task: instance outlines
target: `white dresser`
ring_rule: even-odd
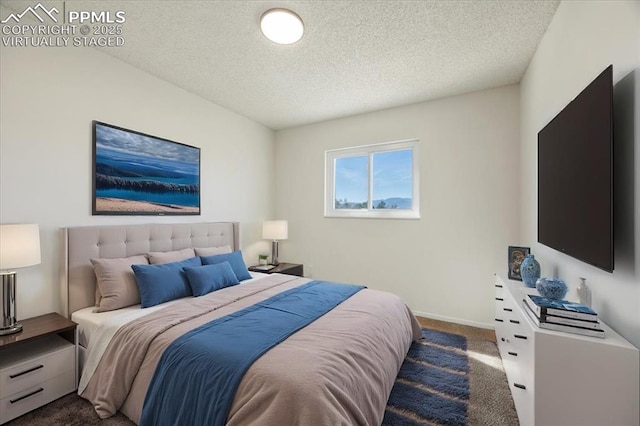
[[[535,289],[528,288],[521,282],[503,279],[496,275],[495,288],[495,326],[498,346],[521,425],[558,426],[587,425],[636,426],[640,425],[640,356],[638,350],[621,336],[603,323],[606,337],[603,339],[541,329],[534,324],[523,310],[522,301],[526,294],[538,294]]]

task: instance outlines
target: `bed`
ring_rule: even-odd
[[[420,327],[408,307],[396,295],[352,285],[327,283],[289,275],[249,273],[240,283],[202,294],[163,300],[163,290],[153,284],[151,293],[140,285],[140,303],[98,312],[110,296],[109,290],[97,295],[96,273],[104,280],[98,265],[145,257],[171,268],[180,262],[224,258],[239,254],[239,223],[166,224],[74,227],[64,229],[65,253],[63,278],[67,314],[78,324],[82,368],[78,394],[92,402],[100,418],[107,418],[120,411],[137,424],[177,424],[196,423],[242,425],[299,425],[380,424],[393,383],[412,341],[421,339]],[[175,262],[176,254],[190,251],[200,255]],[[140,273],[158,268],[135,265],[136,277],[142,281]],[[201,273],[206,267],[184,268],[182,274]],[[162,295],[156,305],[141,308],[157,295]],[[226,362],[238,364],[239,372],[230,373]],[[293,319],[295,326],[279,319],[278,315]],[[227,384],[227,375],[238,378]],[[218,270],[230,267],[225,261]],[[158,280],[163,280],[171,274],[165,273]]]

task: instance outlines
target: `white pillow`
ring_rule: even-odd
[[[193,248],[188,248],[180,250],[163,252],[150,252],[145,254],[148,259],[150,264],[161,264],[168,263],[177,262],[191,258],[196,256]]]
[[[228,245],[224,246],[216,247],[198,248],[195,248],[195,254],[198,256],[211,256],[220,254],[224,254],[231,253],[232,251],[231,247]]]

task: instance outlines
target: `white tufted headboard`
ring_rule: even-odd
[[[89,259],[96,258],[119,258],[142,254],[154,251],[169,251],[187,248],[215,247],[228,245],[234,250],[239,250],[239,222],[216,222],[208,223],[158,224],[130,225],[90,226],[63,228],[64,251],[62,272],[63,312],[68,317],[75,311],[95,304],[96,277]]]

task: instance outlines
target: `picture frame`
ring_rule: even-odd
[[[200,148],[94,120],[92,124],[93,130],[93,194],[92,215],[200,215]]]
[[[508,279],[522,281],[520,269],[520,265],[526,256],[530,254],[530,247],[510,246],[508,248]]]

